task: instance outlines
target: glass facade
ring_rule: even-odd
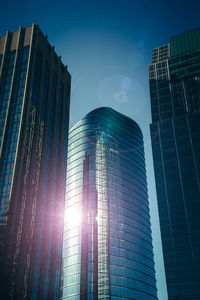
[[[89,113],[83,118],[70,130],[69,137],[67,171],[67,183],[64,225],[62,280],[62,299],[157,299],[154,265],[147,190],[143,143],[142,133],[138,125],[132,120],[109,108],[99,108]]]
[[[7,135],[6,141],[4,141],[4,150],[1,156],[2,162],[0,177],[0,188],[1,208],[0,213],[1,223],[6,223],[7,219],[7,214],[9,207],[9,199],[11,182],[13,174],[13,169],[15,160],[16,152],[16,148],[19,132],[19,128],[21,116],[22,105],[25,83],[27,67],[29,52],[29,47],[25,47],[20,50],[18,61],[19,59],[18,67],[16,71],[16,78],[15,83],[13,87],[10,109],[10,115],[9,122],[6,123]],[[3,83],[1,87],[2,100],[1,105],[1,114],[2,118],[0,143],[2,142],[2,138],[5,127],[5,123],[11,83],[15,58],[15,51],[11,51],[8,56],[8,64],[2,76],[2,81]],[[9,73],[6,71],[10,70]]]
[[[70,74],[36,24],[26,28],[21,28],[13,33],[8,32],[6,36],[0,37],[0,150],[0,281],[1,299],[59,299],[60,295],[61,266],[62,262],[62,245],[65,189],[66,179],[66,153],[68,134],[70,93]]]
[[[152,63],[149,67],[149,74],[152,116],[151,133],[155,175],[161,229],[161,233],[168,293],[169,300],[196,299],[200,299],[200,260],[199,256],[200,250],[200,220],[199,216],[200,210],[200,139],[199,135],[200,121],[200,67],[199,63],[200,47],[200,30],[198,29],[170,39],[170,44],[153,50]],[[163,53],[167,55],[158,55]]]

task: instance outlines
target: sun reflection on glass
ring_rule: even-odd
[[[67,224],[71,227],[73,227],[81,225],[82,217],[81,210],[76,207],[70,207],[65,210],[65,223],[69,223]]]

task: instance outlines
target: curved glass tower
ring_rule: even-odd
[[[71,130],[69,136],[67,183],[63,252],[62,291],[62,299],[144,299],[157,299],[149,211],[142,133],[138,125],[131,119],[109,108],[98,108],[89,113],[76,124]]]

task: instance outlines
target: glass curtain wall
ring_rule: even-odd
[[[147,190],[143,143],[142,133],[138,125],[132,120],[109,108],[100,108],[91,112],[84,117],[70,130],[69,139],[67,174],[67,182],[63,252],[62,285],[62,299],[157,299],[154,265]]]

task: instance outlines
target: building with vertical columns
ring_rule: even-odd
[[[92,111],[84,117],[70,130],[69,137],[67,171],[67,182],[63,245],[62,290],[61,299],[77,300],[84,299],[110,299],[114,300],[121,299],[157,299],[155,275],[149,212],[142,131],[134,121],[110,108],[101,107]]]
[[[154,49],[152,55],[152,63],[149,67],[149,75],[152,117],[151,134],[154,165],[160,222],[163,251],[168,294],[170,300],[190,300],[200,299],[200,190],[200,77],[200,28],[171,38],[170,44]]]
[[[0,241],[1,245],[0,262],[0,287],[2,299],[59,299],[59,293],[61,262],[63,221],[62,216],[65,192],[66,162],[66,153],[68,130],[70,94],[70,75],[65,66],[37,25],[33,25],[26,28],[21,28],[15,32],[8,32],[0,38]]]

